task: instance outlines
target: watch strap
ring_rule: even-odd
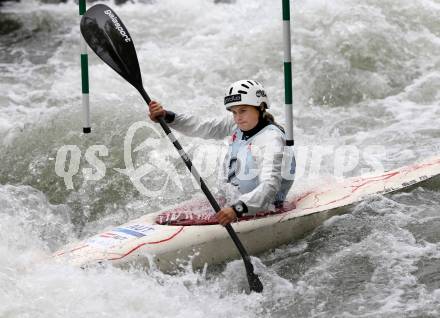
[[[247,213],[248,209],[246,205],[246,204],[241,201],[239,201],[232,205],[232,207],[235,212],[238,218],[243,216],[243,214]]]
[[[167,111],[167,109],[164,117],[165,122],[168,123],[172,123],[174,120],[176,115],[174,112],[170,111]]]

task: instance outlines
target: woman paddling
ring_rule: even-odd
[[[281,206],[292,184],[295,171],[295,161],[293,157],[289,167],[282,172],[283,162],[283,152],[286,140],[283,128],[275,123],[273,116],[266,111],[270,106],[263,86],[255,80],[241,80],[230,85],[226,91],[224,101],[225,108],[234,115],[223,119],[206,119],[186,114],[179,114],[163,109],[160,103],[153,101],[149,104],[150,118],[157,122],[158,118],[163,117],[170,127],[186,135],[205,138],[222,139],[230,135],[231,139],[223,170],[225,182],[232,187],[239,195],[238,200],[230,206],[222,208],[217,214],[217,218],[220,224],[225,225],[245,214],[252,214],[270,209]]]

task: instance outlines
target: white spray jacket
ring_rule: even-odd
[[[195,136],[207,139],[223,139],[230,135],[228,152],[223,164],[223,173],[224,181],[233,185],[240,193],[238,200],[246,204],[249,214],[254,214],[260,211],[273,210],[274,204],[279,204],[283,202],[288,191],[293,183],[293,179],[295,171],[295,160],[292,152],[288,162],[282,160],[285,146],[285,134],[276,126],[271,124],[266,126],[253,136],[246,140],[242,139],[243,134],[231,117],[206,119],[186,114],[175,114],[174,120],[169,123],[170,127],[188,136]],[[287,169],[282,174],[282,167],[287,165]]]

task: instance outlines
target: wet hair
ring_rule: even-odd
[[[260,113],[261,118],[268,124],[272,124],[279,128],[284,134],[285,131],[284,129],[280,124],[276,123],[274,116],[269,112],[265,109],[267,109],[265,103],[262,103],[260,107],[258,109]]]

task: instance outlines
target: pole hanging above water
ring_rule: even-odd
[[[80,33],[81,49],[81,68],[82,90],[82,101],[84,121],[83,124],[83,133],[91,133],[90,116],[89,91],[88,63],[87,45],[82,35]],[[79,11],[80,19],[86,11],[86,0],[79,0]]]
[[[291,54],[291,41],[290,18],[290,5],[289,0],[282,0],[283,24],[283,31],[284,53],[284,73],[285,95],[285,117],[287,129],[286,134],[287,139],[285,144],[288,146],[294,146],[293,125],[293,109],[292,86],[292,77]]]

